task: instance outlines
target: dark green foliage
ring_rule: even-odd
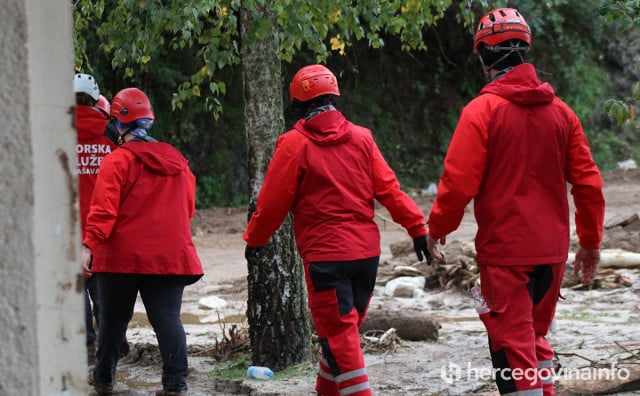
[[[615,26],[617,31],[612,32],[608,47],[613,49],[612,53],[608,60],[618,76],[622,75],[624,78],[618,78],[617,83],[620,89],[615,99],[608,99],[604,105],[608,114],[615,119],[618,125],[624,125],[625,130],[630,130],[637,135],[637,129],[640,125],[640,120],[638,116],[640,99],[640,61],[637,56],[640,46],[640,2],[636,0],[605,0],[600,8],[600,13],[607,18],[610,26]],[[640,153],[636,150],[636,159],[640,158]],[[624,93],[621,98],[620,92]]]
[[[640,2],[636,0],[609,0],[607,1],[603,1],[600,7],[600,14],[606,17],[608,21],[622,21],[623,27],[640,26]]]
[[[221,74],[234,89],[229,90],[224,98],[224,113],[216,120],[205,101],[197,97],[186,98],[179,108],[173,109],[172,100],[180,84],[199,68],[190,48],[170,51],[163,49],[155,55],[167,61],[159,63],[157,67],[147,69],[143,64],[132,74],[136,77],[126,77],[126,71],[122,68],[113,68],[103,52],[96,50],[90,52],[92,69],[87,72],[93,73],[99,83],[101,91],[109,100],[121,89],[132,86],[138,87],[147,93],[153,105],[156,118],[150,134],[158,139],[175,145],[189,160],[192,169],[197,178],[197,207],[201,208],[245,204],[247,195],[246,156],[245,138],[242,123],[243,116],[240,73],[230,69]],[[94,32],[88,34],[86,38],[89,48],[99,48],[98,40]]]
[[[615,169],[617,166],[617,162],[621,159],[626,159],[631,158],[638,161],[638,151],[629,146],[624,136],[623,136],[605,131],[598,134],[597,138],[591,138],[591,149],[595,159],[598,164],[601,164],[601,170],[605,171]]]
[[[459,112],[466,103],[478,94],[484,83],[477,58],[471,54],[472,37],[468,30],[456,23],[454,13],[447,15],[435,28],[424,33],[429,52],[401,52],[392,38],[385,38],[387,46],[380,50],[369,50],[365,43],[354,46],[336,70],[342,72],[341,81],[343,97],[339,105],[353,120],[373,129],[378,144],[405,187],[423,188],[439,177],[450,136],[456,125]],[[535,64],[541,79],[551,83],[559,96],[571,106],[580,118],[593,146],[594,156],[603,169],[612,169],[619,160],[638,157],[638,142],[633,135],[614,125],[606,115],[602,105],[605,98],[616,90],[606,63],[606,33],[603,19],[593,13],[600,2],[596,0],[584,1],[565,1],[556,6],[536,1],[518,1],[517,6],[526,17],[533,30],[533,47],[529,54],[529,61]]]
[[[385,47],[373,49],[368,39],[357,41],[341,55],[333,50],[326,63],[338,76],[342,94],[337,105],[352,121],[371,129],[384,155],[400,179],[403,188],[424,188],[439,178],[450,137],[462,107],[478,93],[484,82],[477,58],[471,54],[472,36],[470,30],[459,22],[456,6],[452,6],[434,27],[422,30],[427,51],[405,51],[397,37],[382,33],[378,35]],[[198,208],[246,204],[248,195],[245,136],[243,126],[242,82],[239,66],[226,66],[215,72],[215,80],[221,84],[200,92],[202,96],[193,96],[192,75],[202,69],[202,60],[197,55],[203,48],[198,44],[159,47],[150,57],[155,60],[152,67],[142,62],[112,67],[112,58],[104,54],[91,20],[81,35],[86,42],[87,60],[100,84],[102,92],[110,99],[120,88],[137,85],[148,93],[153,103],[157,119],[151,134],[175,145],[188,157],[198,181]],[[613,168],[617,161],[639,157],[637,133],[632,127],[620,127],[605,113],[604,104],[606,99],[631,90],[633,65],[627,60],[625,49],[631,44],[614,24],[609,24],[597,13],[601,6],[610,2],[598,0],[570,0],[550,2],[523,0],[515,3],[532,27],[533,47],[529,54],[530,61],[535,64],[541,78],[554,86],[556,93],[577,112],[590,139],[594,155],[602,169]],[[302,46],[290,64],[283,62],[283,96],[288,104],[288,83],[299,66],[316,62],[316,57]],[[215,96],[210,93],[224,86],[224,95]],[[616,102],[620,112],[629,110],[621,102]],[[476,20],[482,13],[482,9],[475,7]],[[209,57],[226,56],[222,52]],[[182,95],[177,103],[174,95]],[[213,111],[222,108],[221,114]]]

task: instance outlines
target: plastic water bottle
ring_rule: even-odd
[[[474,305],[477,312],[480,315],[490,312],[490,308],[482,295],[480,286],[475,286],[471,288],[471,293],[474,299]]]
[[[247,371],[247,373],[248,377],[256,379],[270,379],[272,378],[274,374],[272,370],[266,367],[256,366],[250,366]]]

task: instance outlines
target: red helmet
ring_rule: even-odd
[[[106,97],[100,94],[97,102],[96,107],[104,114],[106,118],[110,117],[111,110],[111,106],[109,102]]]
[[[133,122],[139,119],[153,119],[155,118],[150,100],[144,92],[137,88],[127,88],[118,92],[113,98],[111,108],[111,115],[116,118],[119,122],[125,124]]]
[[[322,65],[316,64],[303,67],[295,74],[290,84],[290,101],[296,99],[302,102],[305,102],[322,95],[331,94],[340,96],[337,80],[335,76],[329,69]]]
[[[480,20],[474,35],[473,53],[478,55],[478,47],[481,42],[489,46],[493,46],[506,41],[516,39],[524,41],[529,47],[531,44],[531,35],[529,27],[523,16],[515,8],[499,8],[486,13]]]

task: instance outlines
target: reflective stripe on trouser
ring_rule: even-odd
[[[339,390],[334,377],[330,369],[323,352],[320,359],[318,373],[316,383],[316,390],[320,395],[325,396],[339,396]]]
[[[322,395],[336,394],[342,396],[360,394],[359,392],[370,392],[369,389],[370,388],[368,380],[365,382],[360,382],[350,386],[343,387],[342,384],[350,380],[368,376],[364,368],[341,374],[339,376],[335,377],[329,372],[327,360],[322,356],[319,363],[319,367],[318,376],[322,378],[325,381],[333,383],[335,385],[323,385],[331,388],[326,392],[318,391]]]
[[[518,391],[502,394],[504,396],[543,396],[543,391],[540,389],[531,389],[533,390]]]
[[[370,259],[342,262],[305,263],[305,275],[308,293],[308,303],[322,349],[322,355],[315,389],[323,396],[371,396],[371,392],[365,367],[364,356],[360,346],[359,326],[364,320],[367,308],[375,282],[378,262],[378,257]]]
[[[539,376],[542,384],[544,396],[555,396],[554,385],[554,365],[552,360],[538,360]]]
[[[480,266],[480,275],[483,295],[490,305],[491,313],[480,316],[487,330],[492,361],[496,372],[496,384],[501,395],[521,395],[523,391],[540,391],[534,394],[541,394],[544,385],[544,396],[553,395],[552,384],[543,384],[539,363],[553,360],[553,351],[549,342],[545,337],[550,328],[554,316],[565,267],[564,263],[548,265],[498,266]]]

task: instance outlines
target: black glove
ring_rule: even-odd
[[[419,261],[423,261],[424,257],[426,257],[427,263],[430,264],[432,263],[433,259],[428,250],[427,240],[426,235],[419,237],[413,239],[413,243],[415,252]]]
[[[258,263],[258,252],[260,249],[260,247],[251,247],[247,245],[245,249],[245,257],[248,263],[253,265]]]

